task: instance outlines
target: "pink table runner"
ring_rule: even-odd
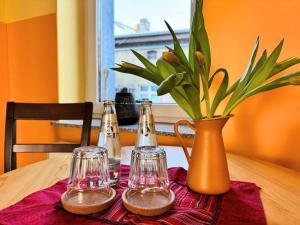
[[[66,189],[66,180],[60,181],[54,185],[48,188],[32,194],[26,197],[18,203],[0,211],[0,225],[28,225],[43,224],[47,225],[54,224],[60,225],[69,224],[79,225],[83,224],[87,225],[106,224],[140,224],[147,225],[172,224],[177,225],[181,224],[192,225],[264,225],[266,222],[263,208],[259,194],[259,188],[253,183],[231,181],[231,190],[227,193],[223,195],[213,196],[198,194],[188,189],[185,185],[186,170],[179,168],[172,168],[168,169],[171,189],[175,192],[176,197],[175,206],[169,212],[157,217],[144,217],[133,214],[129,212],[123,207],[121,199],[121,193],[127,186],[129,170],[129,166],[122,166],[122,176],[116,188],[117,196],[114,205],[104,212],[87,216],[81,216],[72,214],[65,211],[61,206],[59,202],[60,196]]]

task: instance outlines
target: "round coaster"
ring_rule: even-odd
[[[84,215],[96,213],[104,210],[110,206],[113,202],[114,199],[116,195],[116,191],[113,189],[111,189],[112,193],[109,196],[103,192],[99,191],[92,191],[78,192],[73,194],[69,194],[68,197],[65,191],[61,197],[61,201],[64,208],[66,210],[72,213]]]
[[[174,202],[175,200],[175,196],[174,192],[170,190],[170,193],[167,197],[166,195],[159,192],[152,192],[145,194],[136,193],[128,197],[127,192],[128,194],[128,189],[123,192],[122,196],[123,204],[127,210],[133,213],[145,216],[155,216],[160,215],[166,212],[173,207]]]

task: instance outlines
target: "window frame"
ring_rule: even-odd
[[[98,47],[98,33],[97,31],[98,23],[101,22],[100,14],[97,10],[98,6],[102,0],[86,0],[85,3],[85,68],[86,74],[85,85],[85,89],[86,101],[93,102],[94,106],[94,110],[93,115],[94,118],[100,118],[102,114],[103,110],[103,103],[98,101],[99,97],[100,75],[101,68]],[[152,107],[153,114],[155,117],[156,122],[162,122],[173,123],[180,119],[189,119],[188,115],[176,104],[153,104]],[[191,0],[191,15],[194,10],[195,0]]]

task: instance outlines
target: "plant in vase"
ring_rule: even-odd
[[[232,111],[237,105],[247,98],[256,94],[289,85],[300,85],[300,71],[274,77],[277,74],[300,62],[300,58],[291,58],[278,62],[278,60],[283,44],[283,39],[268,56],[266,49],[258,58],[257,56],[259,45],[259,37],[256,41],[247,66],[242,76],[229,87],[229,76],[226,68],[219,68],[211,74],[211,58],[209,41],[204,22],[204,18],[202,12],[203,0],[196,0],[196,8],[193,18],[190,31],[189,51],[188,56],[186,56],[171,26],[165,22],[173,38],[174,45],[173,48],[167,47],[168,51],[163,52],[162,57],[158,59],[155,65],[137,52],[132,50],[133,54],[137,57],[144,66],[142,67],[125,61],[121,64],[117,64],[118,67],[111,69],[124,73],[133,74],[148,80],[159,86],[157,92],[158,95],[170,94],[178,105],[186,112],[193,121],[181,120],[175,123],[175,132],[182,145],[189,164],[187,179],[187,185],[193,190],[197,192],[211,194],[219,194],[227,192],[230,187],[230,183],[222,134],[222,129],[229,118]],[[178,124],[184,124],[196,131],[191,157],[186,146],[178,131]],[[221,83],[213,95],[210,90],[215,77],[222,75]],[[216,111],[220,103],[226,98],[227,102],[222,115],[216,115]],[[204,109],[200,108],[203,101]]]

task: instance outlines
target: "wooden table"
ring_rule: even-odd
[[[300,224],[300,173],[269,163],[263,161],[255,160],[228,153],[227,156],[231,179],[252,182],[256,183],[261,189],[261,196],[266,214],[267,218],[268,224],[272,224],[293,225]],[[69,173],[69,167],[71,158],[70,154],[65,154],[21,168],[0,176],[0,209],[10,206],[29,194],[50,186],[62,179],[68,177]],[[187,163],[185,157],[181,148],[177,147],[164,147],[167,153],[168,167],[179,166],[187,168]],[[122,149],[122,164],[129,164],[131,149],[129,146]]]

